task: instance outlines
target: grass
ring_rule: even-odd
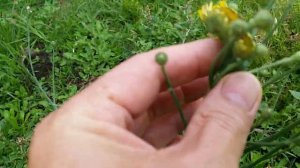
[[[31,135],[35,125],[46,115],[89,83],[132,55],[158,47],[186,42],[207,37],[205,27],[199,20],[196,13],[198,7],[206,1],[202,0],[180,0],[176,1],[166,0],[114,0],[110,1],[100,0],[71,0],[46,0],[2,0],[0,6],[0,167],[26,167],[26,156]],[[286,126],[291,124],[300,118],[300,92],[299,78],[300,70],[291,70],[290,66],[273,68],[257,74],[264,86],[264,98],[248,142],[254,142],[262,140],[275,134]],[[258,58],[252,66],[254,68],[288,56],[300,49],[300,1],[296,1],[285,19],[278,27],[275,33],[267,43],[271,50],[271,57]],[[300,163],[295,159],[300,157],[300,147],[290,143],[281,147],[271,156],[254,167],[300,167]],[[272,146],[259,147],[248,151],[241,160],[241,165],[246,165],[262,159],[268,153],[275,150]],[[249,19],[258,9],[260,0],[236,0],[244,17]],[[275,142],[284,142],[300,133],[299,124],[292,129],[286,130],[275,138]],[[277,0],[273,7],[272,13],[279,20],[284,11],[286,0]]]

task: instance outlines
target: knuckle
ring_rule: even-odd
[[[234,108],[215,108],[213,109],[200,111],[200,115],[199,116],[200,120],[205,122],[206,123],[213,123],[217,125],[222,130],[232,133],[241,133],[248,131],[248,127],[247,116],[242,114],[243,112],[238,110]]]
[[[217,111],[212,111],[208,114],[210,115],[206,115],[206,118],[208,118],[208,120],[211,120],[217,124],[224,130],[226,130],[230,132],[238,132],[243,128],[245,128],[245,123],[244,125],[243,119],[240,118],[239,115],[233,115],[237,113],[236,111],[224,112],[224,110],[219,110]]]

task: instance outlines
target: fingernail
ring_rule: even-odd
[[[257,100],[259,95],[260,95],[261,90],[261,86],[259,82],[252,74],[245,72],[239,72],[230,75],[225,78],[222,87],[221,91],[223,95],[227,100],[240,108],[241,108],[247,111],[250,111],[254,105]]]

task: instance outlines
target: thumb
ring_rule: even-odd
[[[227,76],[222,80],[218,84],[207,96],[203,101],[195,113],[188,127],[182,143],[185,149],[191,149],[195,152],[197,157],[201,156],[208,159],[216,158],[217,159],[222,158],[228,165],[229,161],[235,165],[238,165],[241,156],[252,124],[261,99],[261,87],[259,82],[252,74],[245,72],[238,72]]]

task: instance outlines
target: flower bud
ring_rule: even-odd
[[[166,64],[168,60],[168,58],[166,54],[162,52],[158,53],[157,53],[155,57],[156,62],[160,65],[162,66]]]
[[[272,27],[274,23],[274,19],[271,14],[268,10],[260,10],[255,16],[253,19],[253,21],[256,27],[261,28],[259,29],[267,30]]]
[[[224,24],[224,17],[218,13],[209,12],[206,22],[208,28],[210,32],[214,32],[213,33],[217,31],[220,31],[220,29]]]
[[[256,45],[255,52],[255,56],[259,56],[260,57],[269,55],[269,49],[263,44],[260,43]]]
[[[226,21],[224,16],[219,13],[214,13],[210,12],[205,22],[206,22],[207,27],[208,31],[214,34],[220,38],[222,42],[224,39],[228,39],[228,24],[226,24]]]
[[[234,21],[231,26],[232,27],[232,31],[233,35],[238,36],[238,37],[241,36],[245,35],[247,33],[248,27],[248,23],[240,19],[239,19],[235,21]]]

